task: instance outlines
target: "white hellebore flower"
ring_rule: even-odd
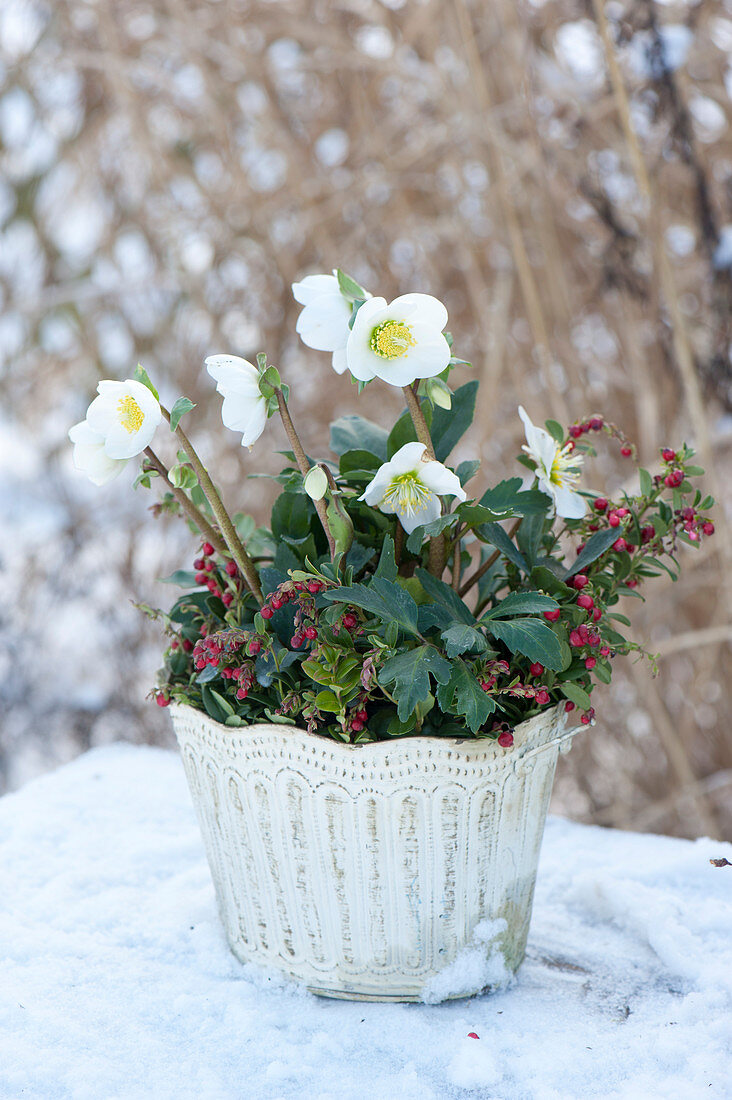
[[[68,434],[73,446],[73,459],[75,467],[86,474],[95,486],[103,486],[118,476],[127,464],[127,459],[112,459],[104,451],[105,438],[91,428],[85,419],[71,428]]]
[[[349,323],[352,311],[352,303],[341,293],[337,275],[320,274],[308,276],[299,282],[292,284],[292,290],[296,301],[304,306],[297,321],[296,330],[304,343],[312,349],[332,352],[332,364],[335,371],[341,375],[347,369],[346,346],[350,333]]]
[[[574,490],[580,479],[583,456],[574,452],[574,447],[568,444],[563,447],[545,430],[534,425],[521,405],[518,410],[525,427],[527,442],[522,448],[536,464],[536,474],[539,489],[553,499],[557,515],[566,518],[581,518],[586,512],[587,506],[583,497]]]
[[[98,395],[91,404],[87,413],[87,423],[90,429],[103,439],[104,452],[108,458],[120,460],[131,458],[141,453],[150,443],[162,416],[159,403],[148,387],[135,379],[128,379],[123,382],[104,380],[98,384]]]
[[[434,377],[444,371],[450,362],[451,350],[443,333],[448,317],[446,307],[433,296],[417,293],[402,295],[388,305],[384,298],[372,298],[359,309],[349,336],[346,351],[348,367],[354,377],[365,382],[377,377],[392,385],[401,387],[412,384],[415,380]]]
[[[425,459],[426,447],[421,442],[410,442],[401,447],[388,462],[382,465],[360,499],[373,506],[379,507],[383,513],[396,514],[405,531],[410,534],[416,527],[426,525],[439,517],[441,513],[440,495],[452,495],[465,502],[466,495],[457,476],[438,461]]]
[[[241,446],[251,446],[261,435],[267,420],[267,401],[260,391],[259,384],[259,372],[252,364],[240,357],[228,355],[217,355],[206,358],[205,363],[208,372],[217,383],[217,390],[224,398],[222,408],[222,420],[225,426],[232,430],[242,432]]]

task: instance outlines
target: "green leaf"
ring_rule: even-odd
[[[531,583],[535,588],[543,590],[557,599],[566,598],[574,591],[560,579],[551,569],[546,566],[535,566],[528,577]]]
[[[451,674],[451,664],[431,645],[423,645],[391,658],[386,661],[380,670],[378,676],[379,683],[385,685],[394,684],[391,694],[396,698],[398,706],[397,712],[400,720],[405,721],[419,705],[428,701],[430,694],[430,679],[428,673],[432,674],[438,683],[447,683]]]
[[[559,424],[555,419],[549,419],[545,421],[546,429],[557,443],[563,444],[565,439],[565,431],[561,424]]]
[[[171,410],[170,415],[170,427],[171,433],[175,431],[182,417],[196,407],[195,403],[191,402],[187,397],[179,397],[176,401]]]
[[[547,512],[551,504],[551,497],[535,489],[521,491],[522,478],[511,478],[500,483],[492,489],[487,490],[480,499],[479,503],[497,513],[507,512],[513,514],[526,516],[536,514],[543,514]]]
[[[370,479],[376,471],[381,463],[379,457],[371,451],[361,449],[345,451],[340,457],[339,470],[342,475],[352,475],[356,473],[362,473]]]
[[[138,363],[133,374],[133,378],[147,387],[153,395],[159,402],[159,394],[148,375],[145,369]]]
[[[456,473],[463,487],[468,483],[477,472],[482,462],[479,460],[467,460],[460,463],[456,469]]]
[[[575,683],[570,681],[562,681],[558,686],[563,695],[577,706],[584,710],[590,709],[591,705],[591,701],[590,697],[585,690]]]
[[[470,651],[477,652],[483,652],[487,647],[487,643],[483,635],[474,627],[464,624],[454,624],[442,632],[442,638],[445,644],[447,656],[451,658]]]
[[[354,415],[348,415],[340,418],[331,424],[330,433],[330,449],[339,456],[350,450],[360,450],[369,452],[377,457],[383,464],[387,459],[387,447],[388,433],[380,426],[364,418]]]
[[[405,633],[417,634],[417,606],[411,595],[398,585],[379,577],[374,577],[368,587],[361,584],[348,587],[343,587],[322,593],[323,598],[331,602],[353,604],[387,622],[394,621]]]
[[[398,575],[398,568],[395,561],[395,552],[394,541],[390,535],[385,535],[383,543],[381,553],[378,565],[374,575],[376,577],[382,577],[388,581],[395,581]]]
[[[464,718],[472,733],[477,734],[495,708],[495,701],[483,691],[477,678],[468,666],[459,657],[454,659],[448,684],[438,692],[438,701],[443,712],[452,712]]]
[[[451,621],[456,620],[457,622],[473,626],[476,624],[476,619],[459,595],[449,586],[422,568],[418,568],[415,573],[425,590],[435,603],[449,613]]]
[[[164,578],[157,578],[160,583],[172,584],[182,588],[195,588],[197,585],[194,572],[179,569],[175,571],[170,575]]]
[[[558,637],[546,622],[533,618],[519,618],[511,620],[488,620],[485,625],[489,633],[503,642],[512,653],[518,652],[534,662],[538,662],[555,671],[561,671],[565,665]]]
[[[471,527],[477,527],[484,523],[488,523],[503,519],[510,515],[510,513],[496,513],[482,505],[475,503],[463,503],[458,505],[456,512],[459,516],[461,521]]]
[[[325,690],[318,693],[315,700],[315,705],[319,710],[338,714],[343,709],[342,705],[333,692],[329,690]]]
[[[191,466],[187,463],[181,463],[172,467],[169,472],[169,478],[171,483],[174,487],[189,490],[198,484],[198,478]]]
[[[446,410],[439,407],[435,408],[430,429],[436,459],[443,463],[461,438],[472,424],[479,381],[473,380],[456,389],[453,395],[451,408]]]
[[[592,535],[587,541],[583,550],[577,557],[571,568],[566,571],[564,575],[565,580],[580,572],[604,553],[619,536],[616,528],[608,528]]]
[[[367,293],[353,278],[340,269],[336,269],[336,274],[340,291],[345,298],[352,302],[358,299],[367,299]]]
[[[525,558],[502,527],[495,523],[488,523],[480,526],[476,533],[484,541],[494,546],[510,561],[525,573],[530,570]]]
[[[531,591],[516,591],[511,593],[497,605],[489,610],[482,616],[481,621],[497,618],[502,618],[507,615],[534,613],[556,610],[558,606],[556,600],[539,592]]]
[[[433,521],[423,526],[416,527],[408,536],[405,544],[408,552],[418,554],[425,540],[438,535],[448,528],[455,525],[458,521],[458,516],[454,513],[440,516]]]
[[[541,514],[533,514],[524,518],[523,522],[517,533],[517,541],[521,551],[529,564],[527,571],[535,566],[540,552],[541,544],[545,523],[545,516]]]
[[[315,528],[317,521],[317,513],[314,505],[308,496],[304,493],[282,492],[277,498],[272,509],[271,520],[271,531],[276,542],[286,536],[295,539],[306,538]]]
[[[219,693],[215,691],[207,684],[201,685],[201,698],[205,709],[209,716],[218,722],[224,724],[229,716],[234,713],[234,709]]]
[[[642,495],[647,497],[651,495],[653,487],[652,479],[650,473],[646,470],[640,467],[639,471],[640,489]]]

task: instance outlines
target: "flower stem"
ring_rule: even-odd
[[[288,409],[286,400],[280,387],[275,390],[279,413],[301,473],[306,476],[311,466],[296,430]],[[330,530],[327,518],[327,505],[324,499],[313,501],[328,542],[331,560],[334,558],[336,550],[335,540]]]
[[[453,542],[452,586],[453,590],[459,594],[461,575],[461,555],[462,547],[460,533],[460,524],[457,525]]]
[[[147,447],[144,452],[151,467],[155,469],[162,478],[190,520],[197,528],[203,539],[211,543],[219,553],[225,553],[227,549],[226,545],[220,534],[214,529],[203,514],[193,503],[182,488],[177,487],[171,482],[168,469],[151,448]]]
[[[214,484],[196,451],[180,425],[175,428],[175,433],[190,461],[198,478],[201,488],[209,502],[220,528],[225,543],[246,581],[257,602],[262,605],[264,601],[256,569],[243,544]],[[161,405],[161,410],[166,420],[170,423],[170,412]]]
[[[425,446],[427,459],[434,461],[436,456],[429,429],[414,385],[403,386],[403,391],[418,440]],[[428,568],[430,573],[438,578],[442,575],[446,564],[447,554],[445,536],[441,534],[430,539]]]
[[[499,557],[500,553],[500,549],[496,549],[489,557],[465,582],[459,590],[459,595],[463,598],[472,587],[479,582]],[[521,525],[524,517],[519,517],[512,526],[508,533],[508,537],[513,538]]]

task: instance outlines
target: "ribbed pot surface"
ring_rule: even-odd
[[[554,710],[517,726],[510,750],[486,740],[425,737],[351,746],[283,724],[229,729],[189,706],[173,706],[171,715],[203,835],[225,931],[238,959],[274,966],[322,995],[357,999],[417,1000],[469,995],[500,984],[518,968],[525,952],[539,851],[565,718]]]

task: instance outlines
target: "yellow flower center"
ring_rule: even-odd
[[[576,454],[571,446],[565,444],[564,448],[557,448],[549,473],[549,479],[550,483],[560,488],[573,487],[579,482],[581,474],[580,468],[584,457],[580,454]]]
[[[386,502],[400,514],[415,515],[427,507],[433,493],[419,479],[415,472],[412,471],[395,476],[385,494],[382,503]]]
[[[411,346],[415,346],[416,342],[408,325],[402,321],[387,320],[375,327],[372,332],[370,340],[370,348],[380,357],[391,360],[403,356]]]
[[[129,394],[120,399],[117,406],[119,421],[128,433],[132,434],[138,431],[144,422],[145,416],[137,401]]]

